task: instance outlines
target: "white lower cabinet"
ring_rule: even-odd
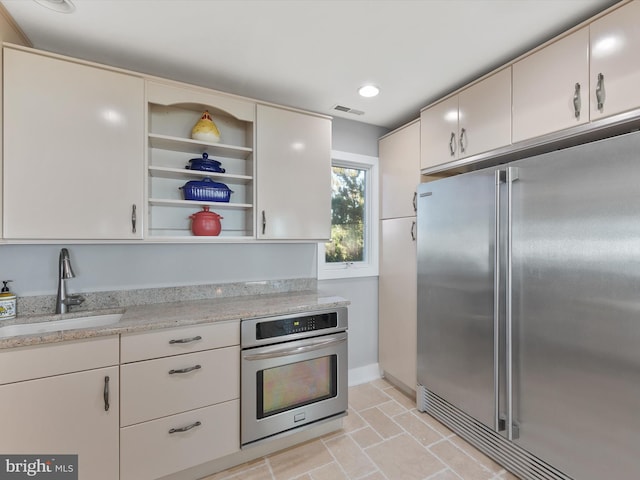
[[[118,478],[119,396],[119,374],[117,365],[72,373],[9,383],[0,386],[0,409],[3,413],[0,447],[1,454],[23,454],[49,456],[68,454],[78,455],[78,478],[82,480],[113,480]],[[48,353],[47,348],[34,348],[26,347],[22,349],[10,349],[0,353],[0,362],[11,362],[16,359],[15,354],[31,353],[33,362],[50,361],[52,365],[59,364],[61,357],[72,355],[71,350],[57,349]],[[111,338],[114,352],[117,359],[117,338]],[[82,358],[76,358],[76,369],[82,369]],[[15,368],[20,369],[20,365],[13,364]]]
[[[127,427],[121,429],[121,465],[120,480],[147,480],[156,479],[235,452],[239,450],[239,399],[230,401]],[[215,389],[216,385],[209,385],[210,389]]]
[[[416,389],[417,375],[416,371],[417,355],[417,262],[415,237],[416,217],[405,217],[381,220],[381,244],[379,290],[379,361],[381,369],[412,390]]]
[[[240,380],[239,321],[121,335],[121,360],[120,476],[120,480],[154,480],[228,455],[240,450],[240,433],[239,400]]]

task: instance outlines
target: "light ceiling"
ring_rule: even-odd
[[[36,48],[200,85],[257,99],[300,108],[389,128],[394,128],[418,116],[420,108],[615,3],[611,0],[72,0],[76,7],[72,14],[57,13],[29,0],[0,0],[4,6]],[[380,86],[378,97],[364,98],[358,95],[358,88],[369,83]],[[366,113],[359,115],[333,110],[336,104]]]

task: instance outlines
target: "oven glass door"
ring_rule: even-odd
[[[316,337],[264,347],[242,350],[242,392],[241,396],[242,410],[242,443],[244,444],[270,436],[344,412],[347,407],[347,333],[343,332],[338,334]]]
[[[257,371],[257,418],[262,418],[294,408],[335,397],[337,393],[337,355],[333,354],[320,357],[265,369]]]

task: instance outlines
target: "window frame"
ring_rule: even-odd
[[[379,181],[378,158],[371,156],[340,151],[332,150],[331,155],[331,168],[335,166],[360,169],[365,170],[365,224],[364,228],[365,236],[365,261],[359,262],[326,263],[325,258],[325,242],[318,243],[317,254],[317,280],[365,277],[378,276],[379,260],[378,256],[379,248]]]

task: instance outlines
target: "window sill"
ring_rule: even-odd
[[[378,277],[378,269],[371,266],[363,267],[348,266],[350,267],[318,269],[317,279],[320,280],[343,279],[347,278]]]

